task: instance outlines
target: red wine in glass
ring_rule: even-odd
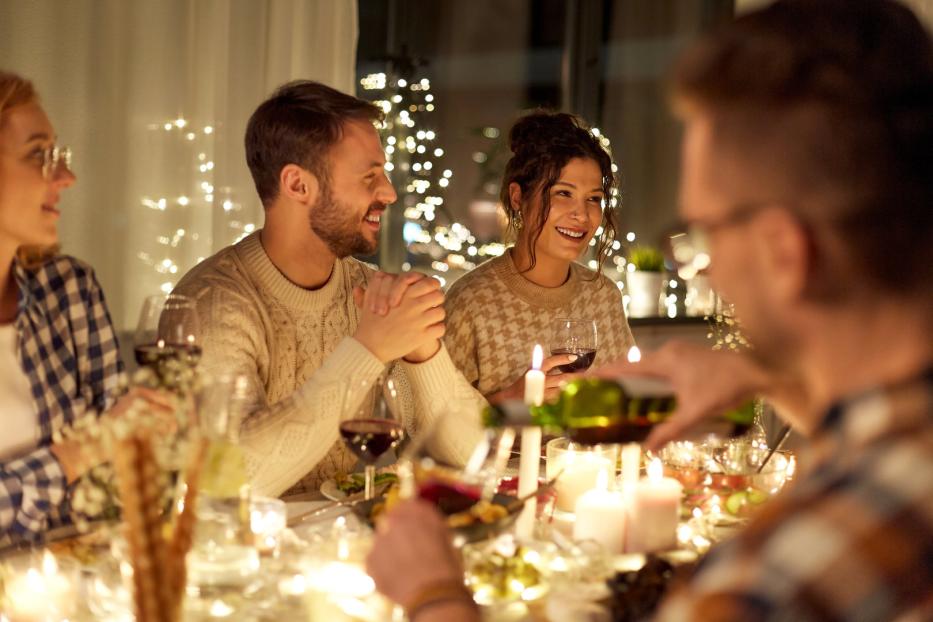
[[[482,497],[482,486],[460,481],[453,481],[446,478],[442,479],[426,476],[425,480],[418,483],[418,493],[419,497],[435,505],[440,511],[446,515],[456,514],[467,510],[480,501]]]
[[[596,349],[582,348],[575,349],[567,348],[556,348],[551,350],[551,355],[567,355],[572,354],[577,356],[577,359],[569,363],[555,367],[562,373],[576,373],[585,371],[591,366],[595,358],[597,351]]]
[[[398,422],[386,419],[351,419],[340,423],[340,432],[349,449],[368,465],[376,462],[382,454],[395,446],[404,436],[403,428]]]

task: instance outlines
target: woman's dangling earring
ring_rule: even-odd
[[[516,230],[521,230],[523,225],[523,220],[521,212],[516,210],[513,217],[513,225]]]

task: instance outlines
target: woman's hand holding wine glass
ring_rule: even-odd
[[[134,339],[134,351],[137,364],[150,369],[154,372],[162,388],[175,389],[180,374],[196,367],[201,358],[200,327],[196,308],[193,299],[177,294],[149,296],[144,302]]]
[[[556,354],[543,359],[541,369],[546,374],[544,400],[551,401],[557,398],[564,383],[572,379],[574,375],[561,372],[561,369],[573,364],[578,359],[576,354]],[[497,392],[484,396],[488,402],[495,404],[500,402],[512,400],[522,400],[524,396],[525,379],[523,373],[509,386]]]
[[[561,373],[580,373],[586,371],[592,364],[596,356],[598,343],[596,321],[589,319],[559,318],[553,322],[549,346],[552,357],[558,355],[576,355],[575,359],[569,363],[558,367]]]

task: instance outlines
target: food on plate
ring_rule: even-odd
[[[365,476],[361,473],[354,473],[352,474],[338,475],[335,479],[338,490],[347,495],[355,494],[364,491],[365,485]],[[374,486],[377,488],[386,484],[393,484],[397,482],[398,478],[396,474],[392,472],[380,472],[375,475]]]

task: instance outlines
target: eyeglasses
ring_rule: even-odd
[[[68,147],[61,147],[54,145],[41,151],[42,175],[47,180],[51,180],[62,165],[66,169],[70,170],[72,162],[72,150]]]
[[[676,228],[669,234],[666,249],[669,258],[676,268],[679,276],[683,279],[690,279],[710,266],[711,260],[709,245],[709,237],[713,232],[732,226],[736,226],[749,221],[761,210],[775,204],[774,203],[751,203],[734,206],[730,212],[721,218],[713,221],[686,223]]]

